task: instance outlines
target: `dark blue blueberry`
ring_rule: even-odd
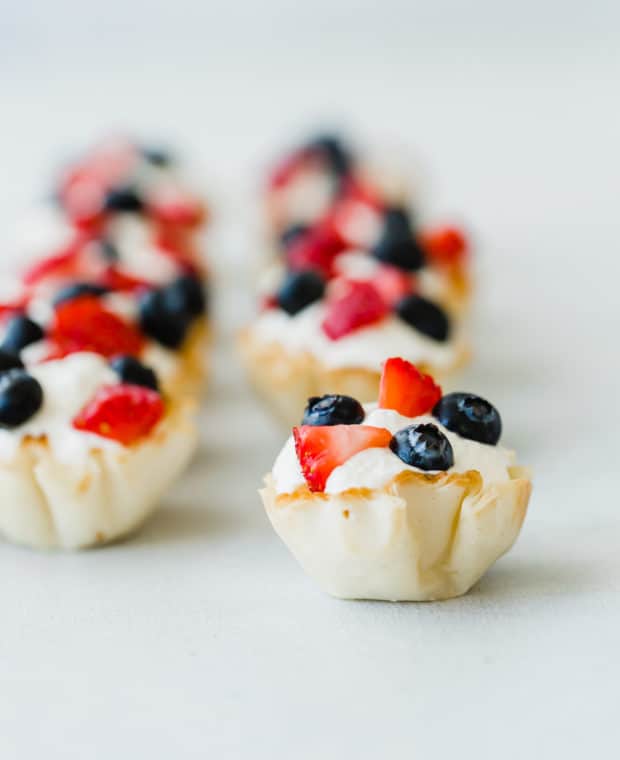
[[[134,188],[130,186],[118,187],[110,190],[106,196],[104,203],[105,210],[111,212],[129,212],[140,213],[143,209],[144,205],[142,199]]]
[[[426,471],[447,470],[454,465],[454,458],[452,446],[446,436],[432,423],[412,425],[397,432],[391,439],[390,448],[402,461],[409,465]]]
[[[26,422],[36,414],[43,404],[43,391],[38,381],[22,369],[12,369],[0,374],[0,427],[9,428],[14,428]]]
[[[325,395],[321,397],[311,397],[308,401],[301,424],[318,426],[327,425],[340,425],[361,424],[366,416],[361,404],[354,398],[344,395]]]
[[[99,297],[109,292],[109,289],[103,286],[85,282],[76,282],[62,288],[56,295],[53,301],[53,305],[57,306],[62,303],[84,296],[92,296]]]
[[[423,334],[437,341],[442,342],[446,341],[450,334],[450,322],[445,312],[436,304],[418,295],[408,295],[396,305],[396,313],[405,322]]]
[[[372,251],[374,257],[383,262],[407,271],[417,271],[425,265],[425,257],[424,252],[413,231],[409,216],[405,210],[399,207],[392,207],[385,212],[383,228],[380,236]]]
[[[110,366],[118,375],[122,383],[143,386],[158,391],[159,387],[158,380],[155,372],[149,367],[143,364],[133,356],[127,355],[120,355],[113,358],[110,362]]]
[[[280,242],[283,248],[286,249],[295,242],[306,235],[310,229],[307,225],[301,224],[293,224],[287,228],[281,233]]]
[[[0,373],[9,370],[19,368],[23,368],[23,363],[19,357],[19,356],[13,353],[0,349]]]
[[[173,312],[169,307],[165,289],[147,291],[139,300],[139,318],[140,326],[143,332],[167,348],[175,349],[181,346],[185,338],[191,322],[191,316],[185,312]]]
[[[143,147],[141,153],[145,160],[155,166],[162,167],[167,167],[173,164],[173,159],[170,153],[164,149],[156,147]]]
[[[206,295],[202,283],[198,278],[191,275],[184,275],[175,280],[175,281],[165,288],[166,307],[172,314],[184,313],[192,317],[197,317],[205,312],[207,305]]]
[[[329,134],[324,134],[316,137],[309,142],[306,147],[307,152],[312,154],[319,155],[324,159],[334,173],[338,175],[345,175],[349,173],[351,168],[352,160],[349,150],[337,136]]]
[[[8,323],[3,341],[0,347],[3,351],[15,354],[19,354],[21,350],[27,346],[40,340],[44,337],[44,330],[35,322],[23,315],[13,317]]]
[[[487,444],[494,445],[499,441],[502,430],[501,416],[494,406],[484,399],[475,395],[461,392],[453,392],[442,397],[433,410],[433,414],[443,426],[465,438]]]
[[[295,272],[288,275],[284,283],[276,295],[276,299],[279,306],[290,315],[294,315],[309,305],[323,297],[325,290],[325,281],[320,275],[313,271],[304,271],[302,272]]]

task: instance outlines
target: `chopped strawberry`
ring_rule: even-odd
[[[272,294],[264,296],[261,300],[259,310],[262,312],[277,308],[278,306],[278,301],[276,296]]]
[[[149,204],[149,213],[159,222],[163,225],[169,225],[175,227],[195,227],[204,220],[206,212],[204,206],[195,198],[185,193],[175,190],[151,200]]]
[[[332,290],[332,295],[328,299],[325,317],[322,324],[323,332],[332,340],[337,340],[357,329],[378,322],[388,314],[389,309],[379,291],[370,281],[348,281],[337,282],[337,287]]]
[[[461,231],[452,227],[443,227],[424,233],[423,238],[423,245],[427,254],[431,260],[441,264],[451,264],[456,263],[466,256],[468,248],[467,240]]]
[[[57,357],[80,351],[90,351],[109,357],[119,354],[140,355],[144,345],[144,338],[138,329],[104,307],[98,298],[86,295],[59,304],[55,311],[55,316],[47,336],[53,345],[52,353]]]
[[[306,155],[304,151],[299,151],[288,156],[274,168],[268,180],[268,185],[269,189],[274,190],[282,188],[288,184],[297,172],[306,161]]]
[[[74,428],[117,441],[127,446],[147,436],[161,419],[164,413],[164,404],[159,393],[143,386],[120,384],[102,387],[95,396],[78,414],[73,421]]]
[[[388,429],[362,425],[343,425],[321,426],[305,425],[293,428],[293,432],[297,456],[307,483],[311,491],[324,491],[327,480],[333,470],[361,451],[370,448],[383,448],[389,446],[392,436]]]
[[[436,384],[431,376],[422,373],[412,364],[400,358],[390,358],[385,363],[380,384],[378,408],[391,409],[406,417],[415,417],[429,412],[441,398],[442,392],[440,386]]]
[[[286,252],[288,266],[293,271],[303,271],[311,269],[318,272],[327,278],[332,276],[335,257],[346,249],[346,245],[338,235],[322,227],[315,227],[306,234],[301,236],[292,243]]]
[[[36,261],[25,270],[22,277],[24,284],[29,285],[33,285],[49,277],[70,276],[76,274],[77,260],[81,251],[90,238],[87,234],[77,232],[72,240],[64,249],[53,254],[47,257]]]
[[[388,265],[382,265],[373,279],[373,284],[379,292],[387,305],[391,308],[397,304],[404,297],[412,293],[414,289],[414,282],[410,273],[396,267]]]
[[[147,281],[124,273],[114,266],[110,264],[106,269],[101,278],[101,284],[113,291],[139,291],[153,286]]]

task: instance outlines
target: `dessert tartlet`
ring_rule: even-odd
[[[126,141],[104,143],[65,171],[56,190],[57,205],[42,208],[31,218],[16,242],[18,254],[30,262],[17,279],[10,298],[0,300],[0,347],[18,354],[28,364],[88,349],[108,357],[116,353],[129,353],[155,366],[168,395],[196,395],[206,377],[206,346],[208,333],[205,265],[201,256],[199,237],[206,212],[197,197],[184,188],[175,171],[171,159],[161,151],[148,150]]]
[[[406,205],[404,188],[366,170],[347,147],[331,136],[315,139],[285,158],[273,173],[266,194],[268,229],[279,253],[261,279],[262,313],[240,334],[241,353],[250,378],[256,388],[285,422],[292,425],[305,398],[330,392],[348,394],[366,403],[377,397],[382,364],[390,355],[399,355],[445,381],[469,359],[469,349],[464,326],[464,313],[470,296],[466,242],[462,233],[454,228],[418,230]]]
[[[39,549],[52,548],[77,549],[110,542],[135,530],[156,507],[160,498],[185,467],[194,452],[198,436],[191,420],[193,405],[188,399],[167,399],[160,394],[156,373],[131,356],[120,355],[110,362],[96,353],[79,352],[26,369],[15,355],[0,350],[0,533],[9,541]]]
[[[384,366],[378,404],[362,406],[355,398],[339,395],[310,398],[301,425],[295,429],[277,459],[260,495],[272,525],[308,574],[327,592],[339,598],[415,601],[448,599],[466,593],[493,563],[510,548],[517,538],[526,513],[531,489],[529,473],[514,463],[514,454],[498,445],[502,427],[499,413],[488,401],[469,393],[444,394],[432,379],[401,358],[390,358]]]

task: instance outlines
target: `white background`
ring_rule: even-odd
[[[48,192],[55,162],[112,127],[173,141],[200,167],[218,220],[210,245],[220,334],[203,422],[203,447],[191,470],[135,541],[84,554],[46,555],[0,545],[0,757],[5,758],[336,758],[415,757],[540,758],[612,757],[617,753],[620,614],[619,355],[620,199],[619,8],[615,2],[417,2],[254,2],[11,2],[0,0],[0,222],[6,230],[19,209]],[[361,137],[408,145],[427,214],[467,220],[478,241],[477,355],[462,385],[494,400],[505,419],[505,440],[536,473],[530,514],[518,544],[465,599],[427,605],[342,602],[325,597],[307,580],[269,527],[255,492],[284,437],[248,393],[234,357],[233,332],[252,312],[252,269],[260,252],[247,227],[260,170],[283,143],[322,123],[347,126]]]

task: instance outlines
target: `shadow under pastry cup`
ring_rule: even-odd
[[[523,468],[511,467],[509,481],[485,485],[478,472],[426,474],[403,471],[381,489],[352,488],[341,493],[313,493],[304,485],[291,494],[276,494],[271,477],[267,477],[260,495],[273,527],[308,574],[327,593],[340,598],[397,601],[425,601],[449,599],[466,593],[496,560],[509,550],[517,538],[526,514],[531,488],[529,473]]]
[[[108,543],[134,532],[156,508],[163,494],[187,466],[197,446],[197,432],[192,420],[194,405],[189,399],[172,402],[161,421],[147,437],[129,446],[91,447],[82,465],[59,461],[46,437],[25,437],[11,459],[0,463],[0,532],[8,541],[39,549],[79,549]]]

